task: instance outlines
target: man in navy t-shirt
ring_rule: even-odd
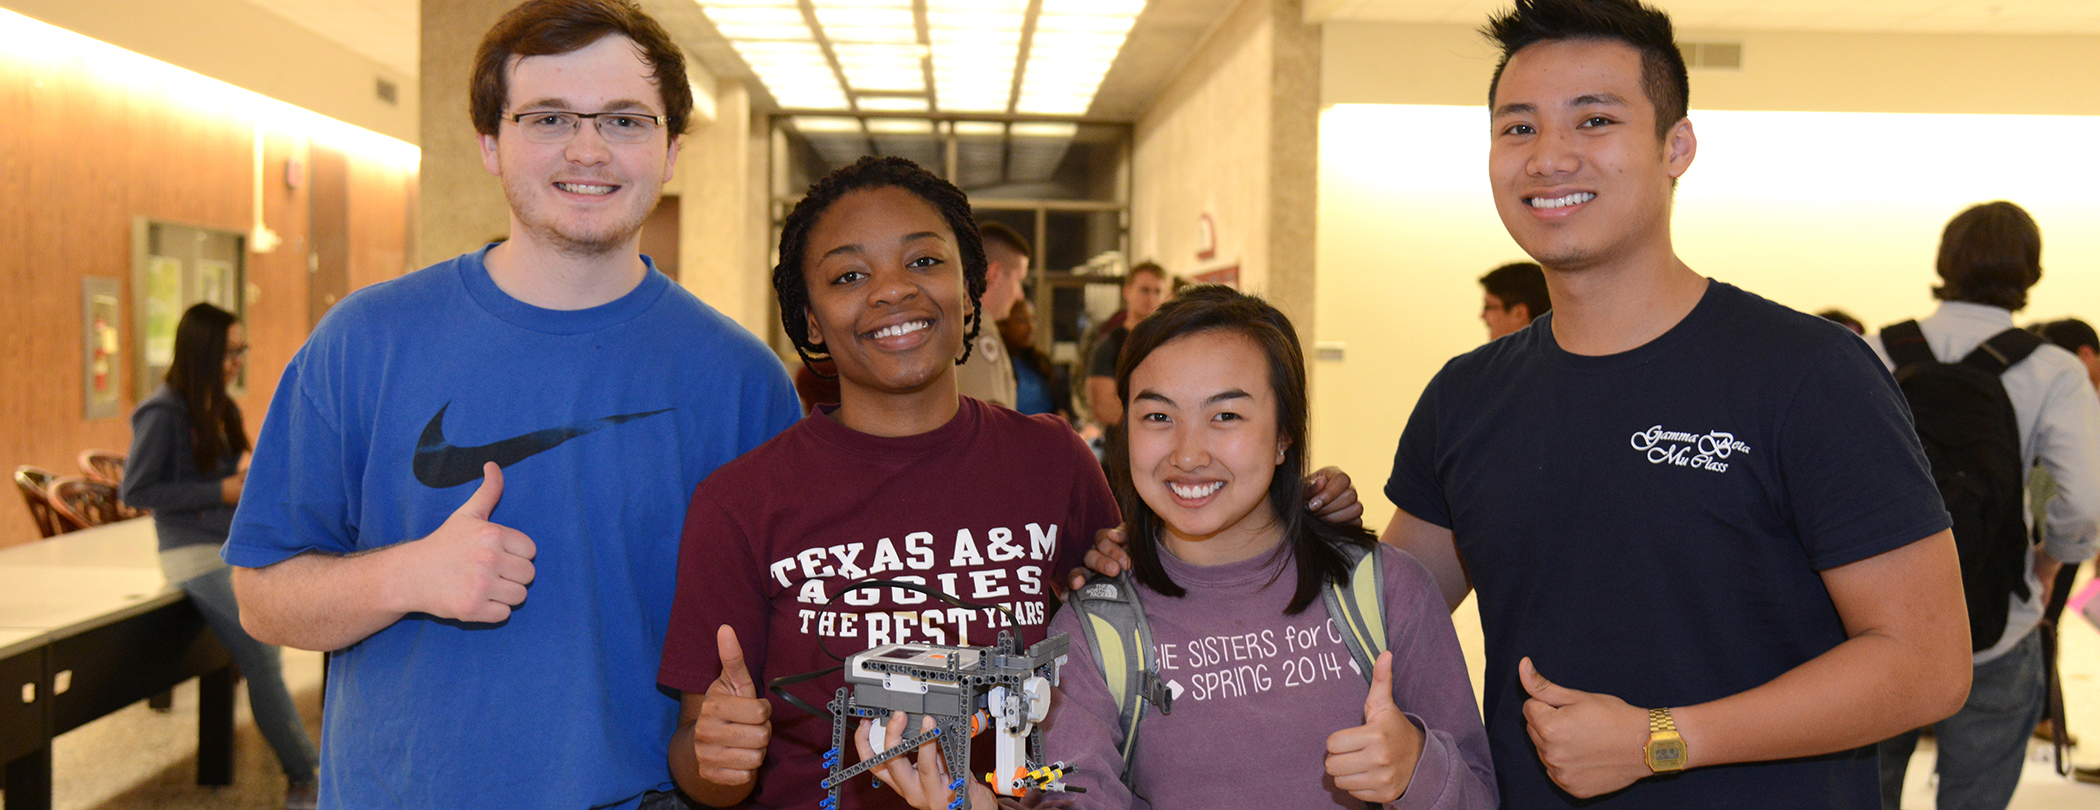
[[[1477,588],[1487,651],[1485,712],[1502,798],[1509,805],[1624,807],[1877,807],[1875,741],[1951,714],[1968,686],[1966,623],[1950,526],[1898,392],[1868,346],[1844,329],[1699,275],[1675,256],[1669,227],[1673,186],[1695,157],[1696,137],[1685,114],[1688,82],[1666,15],[1628,0],[1523,0],[1489,27],[1505,53],[1491,89],[1491,180],[1498,210],[1513,238],[1544,267],[1554,309],[1531,328],[1452,360],[1425,389],[1401,439],[1386,494],[1400,508],[1385,536],[1429,567],[1453,608]]]

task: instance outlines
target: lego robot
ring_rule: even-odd
[[[1045,716],[1059,671],[1067,658],[1070,637],[1061,633],[1022,651],[1011,631],[1002,631],[992,647],[963,647],[916,643],[885,644],[848,657],[844,667],[846,683],[828,705],[832,719],[832,743],[823,760],[829,772],[820,785],[828,792],[820,810],[837,810],[840,784],[889,760],[936,740],[954,779],[948,786],[951,810],[960,810],[967,804],[971,738],[989,725],[995,731],[996,769],[983,777],[997,795],[1020,796],[1030,790],[1084,792],[1062,784],[1062,776],[1075,770],[1063,763],[1041,763],[1042,741],[1038,724]],[[843,759],[855,721],[870,719],[869,750],[880,752],[867,760],[847,766]],[[887,720],[898,711],[906,714],[908,736],[895,746],[884,748]],[[935,728],[918,732],[926,715],[935,719]]]

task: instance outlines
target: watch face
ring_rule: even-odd
[[[1648,746],[1648,758],[1651,769],[1657,771],[1683,769],[1685,761],[1685,746],[1682,740],[1655,740]]]

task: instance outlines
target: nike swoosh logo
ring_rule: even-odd
[[[444,489],[482,479],[484,464],[492,461],[505,468],[578,437],[618,424],[667,412],[672,408],[605,417],[538,431],[488,444],[469,447],[454,446],[444,439],[442,424],[448,404],[442,406],[423,431],[413,458],[413,470],[417,479],[429,488]]]

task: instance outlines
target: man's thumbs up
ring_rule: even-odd
[[[694,752],[699,774],[707,782],[726,787],[751,784],[764,758],[770,739],[770,702],[759,696],[733,627],[722,625],[717,632],[718,654],[723,672],[706,691],[693,731]]]
[[[419,612],[468,622],[491,623],[507,621],[513,608],[523,603],[536,573],[532,561],[537,551],[534,542],[520,531],[488,521],[504,490],[502,469],[492,461],[484,466],[484,482],[435,532],[403,547],[418,557],[412,564],[401,566],[400,593],[402,613]]]
[[[1420,755],[1423,743],[1423,732],[1397,707],[1392,698],[1393,652],[1382,652],[1374,665],[1371,686],[1364,705],[1365,725],[1338,731],[1328,738],[1326,768],[1336,785],[1360,800],[1382,804],[1397,800],[1406,790]]]
[[[484,464],[484,477],[481,484],[465,503],[454,512],[454,516],[464,516],[483,521],[487,521],[503,495],[504,480],[500,465],[492,461]]]
[[[1588,798],[1619,790],[1650,774],[1641,753],[1647,739],[1647,712],[1611,695],[1585,692],[1557,685],[1541,675],[1527,656],[1519,662],[1519,679],[1531,698],[1522,706],[1528,733],[1551,780],[1576,798]]]

